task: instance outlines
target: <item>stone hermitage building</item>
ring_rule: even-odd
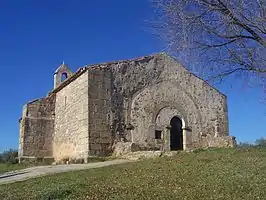
[[[132,150],[159,150],[164,151],[193,149],[203,147],[217,147],[234,146],[235,140],[228,133],[227,97],[191,73],[178,62],[166,54],[161,53],[130,60],[118,61],[92,65],[80,68],[76,73],[72,73],[64,63],[54,72],[54,89],[45,97],[30,102],[23,107],[23,113],[20,121],[19,160],[35,159],[39,160],[48,159],[59,161],[66,158],[73,159],[81,159],[85,162],[91,156],[99,156],[110,155],[119,143],[128,144]]]

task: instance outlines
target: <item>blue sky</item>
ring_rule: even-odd
[[[165,46],[152,35],[147,20],[151,19],[152,9],[148,0],[114,0],[110,1],[104,0],[90,1],[84,0],[74,1],[67,0],[63,1],[57,0],[38,1],[34,0],[9,0],[0,2],[0,67],[1,71],[0,86],[1,95],[0,112],[0,151],[10,148],[17,148],[18,144],[19,126],[18,121],[21,115],[23,105],[33,99],[45,96],[53,88],[53,72],[63,60],[75,71],[80,67],[88,64],[136,57],[162,51]],[[228,95],[230,134],[236,136],[238,140],[251,142],[258,138],[266,135],[266,105],[260,102],[260,90],[244,88],[240,86],[231,87],[227,84],[218,86],[222,92]]]

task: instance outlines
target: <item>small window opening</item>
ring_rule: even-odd
[[[155,130],[155,139],[161,139],[162,137],[162,131],[160,130]]]
[[[67,79],[68,78],[67,73],[62,73],[61,77],[61,81],[63,81]]]

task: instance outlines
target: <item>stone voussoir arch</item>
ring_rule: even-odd
[[[142,140],[151,135],[153,130],[153,129],[149,127],[154,127],[156,124],[156,117],[161,110],[167,107],[172,107],[177,109],[179,111],[175,114],[183,120],[185,126],[189,125],[193,126],[192,122],[195,124],[201,124],[201,116],[200,112],[191,95],[176,84],[175,81],[163,81],[153,85],[147,86],[140,91],[135,94],[132,100],[131,105],[130,120],[133,126],[137,127],[131,131],[132,140],[135,141],[135,137],[136,138],[140,137]],[[200,126],[198,126],[196,131],[200,133]],[[142,130],[141,132],[138,130]]]

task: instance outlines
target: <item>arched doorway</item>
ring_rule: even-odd
[[[170,150],[183,150],[183,135],[182,124],[182,120],[176,116],[172,118],[170,122],[171,127],[170,132]]]

